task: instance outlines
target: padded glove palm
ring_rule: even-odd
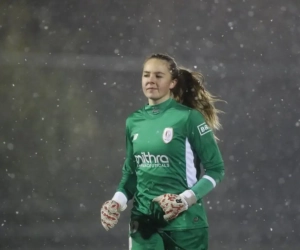
[[[103,226],[107,231],[112,228],[116,225],[120,216],[120,204],[115,201],[111,200],[107,200],[103,205],[101,209],[101,222]]]

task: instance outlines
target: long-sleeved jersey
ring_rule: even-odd
[[[222,158],[213,133],[210,128],[205,122],[203,115],[198,111],[177,103],[174,99],[170,99],[158,105],[148,105],[130,115],[126,121],[126,159],[123,168],[123,175],[117,190],[123,193],[129,200],[134,198],[132,212],[132,217],[145,216],[161,219],[163,214],[162,210],[152,202],[153,198],[166,193],[179,194],[188,189],[193,190],[198,200],[196,203],[173,220],[162,224],[162,230],[175,230],[196,228],[208,226],[206,215],[202,201],[202,197],[216,185],[224,177],[224,167]],[[200,164],[202,164],[205,173],[201,175],[201,169]]]

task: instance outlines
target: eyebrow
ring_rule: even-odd
[[[165,73],[157,71],[158,72],[154,72],[152,73],[159,74],[165,74]],[[143,71],[143,73],[150,73],[150,71]]]

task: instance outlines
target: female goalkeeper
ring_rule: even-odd
[[[142,89],[148,101],[147,105],[130,115],[126,121],[126,158],[120,183],[112,199],[104,203],[101,209],[101,221],[106,231],[116,225],[121,212],[126,208],[127,200],[134,199],[131,213],[130,232],[130,250],[158,250],[169,249],[204,250],[208,249],[208,223],[202,198],[214,188],[224,177],[224,164],[213,131],[219,129],[218,111],[213,104],[216,100],[204,87],[204,78],[202,74],[178,67],[174,59],[166,54],[154,54],[147,58],[144,64],[142,79]],[[201,175],[201,163],[205,171]]]

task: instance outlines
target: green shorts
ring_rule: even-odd
[[[131,223],[130,231],[129,248],[131,250],[208,250],[208,228],[203,228],[183,230],[165,231],[158,231],[148,225],[140,225],[135,221]]]

